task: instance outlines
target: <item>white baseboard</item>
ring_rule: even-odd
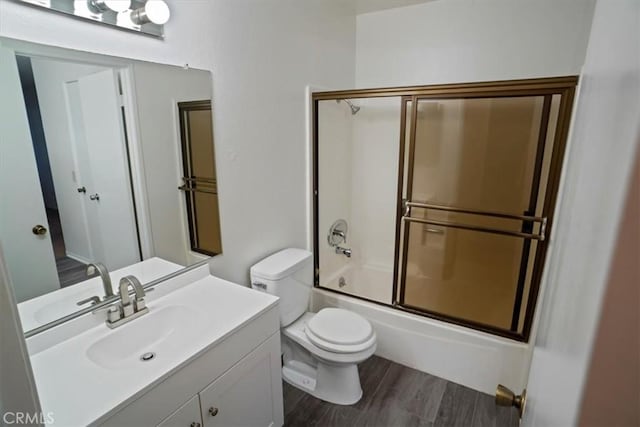
[[[71,253],[67,251],[66,254],[66,256],[74,260],[75,260],[84,264],[88,264],[94,261],[91,260],[78,255]]]

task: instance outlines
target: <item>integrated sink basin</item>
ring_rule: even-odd
[[[174,360],[177,355],[177,351],[192,342],[205,328],[204,314],[199,308],[182,305],[167,305],[156,309],[116,329],[112,333],[100,338],[87,349],[86,354],[89,360],[105,369],[138,369],[142,363],[166,360]],[[147,353],[154,354],[143,358]]]

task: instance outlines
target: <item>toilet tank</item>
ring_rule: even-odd
[[[290,248],[276,253],[264,259],[250,268],[251,287],[255,289],[280,297],[279,305],[281,326],[286,327],[307,311],[313,282],[313,260],[311,252],[302,249]]]

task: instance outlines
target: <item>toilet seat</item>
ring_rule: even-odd
[[[374,331],[369,340],[364,343],[341,348],[342,352],[327,349],[320,346],[311,341],[307,332],[307,325],[316,315],[315,313],[307,312],[292,324],[282,330],[283,334],[304,348],[316,357],[331,363],[359,363],[369,358],[376,351],[376,336]],[[326,343],[325,347],[331,347],[336,348],[336,346],[330,343]]]
[[[336,308],[326,308],[321,310],[316,314],[306,323],[305,332],[306,336],[314,345],[328,351],[336,353],[354,353],[366,350],[375,343],[375,335],[371,324],[363,317],[347,310]]]

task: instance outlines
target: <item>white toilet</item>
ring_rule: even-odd
[[[253,266],[250,271],[252,288],[270,293],[280,298],[279,304],[282,334],[283,368],[282,372],[284,380],[290,384],[318,398],[335,404],[350,405],[359,401],[362,396],[362,392],[357,365],[370,357],[376,350],[376,335],[370,323],[358,314],[340,308],[325,308],[316,313],[307,312],[313,279],[313,261],[312,254],[306,250],[290,248],[271,255]]]

